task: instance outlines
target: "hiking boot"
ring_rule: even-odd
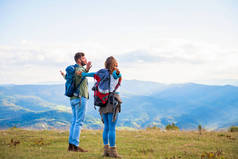
[[[109,149],[110,151],[109,146],[110,145],[104,145],[104,152],[103,157],[108,157],[109,155]]]
[[[78,152],[87,152],[89,151],[85,150],[82,148],[78,146],[73,145],[73,151]]]
[[[109,156],[111,157],[118,158],[122,158],[117,152],[117,151],[116,147],[110,147]]]
[[[73,151],[73,144],[70,144],[69,142],[68,151]]]

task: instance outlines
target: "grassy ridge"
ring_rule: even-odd
[[[117,131],[117,145],[119,153],[124,158],[138,158],[175,159],[179,158],[186,159],[200,159],[202,155],[206,155],[210,152],[214,153],[218,151],[222,153],[217,158],[238,159],[238,133],[222,132],[204,132],[200,136],[198,132],[184,131],[169,131],[165,132],[151,129],[152,130],[134,130],[136,131],[120,130]],[[67,152],[68,131],[54,131],[42,130],[44,131],[25,130],[14,128],[0,131],[0,159],[11,158],[29,158],[40,159],[68,158],[72,159],[81,158],[85,159],[94,158],[102,158],[103,147],[102,138],[102,130],[83,130],[81,133],[81,146],[90,151],[87,153]]]

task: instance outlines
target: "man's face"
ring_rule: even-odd
[[[81,65],[84,66],[87,64],[87,60],[85,56],[83,56],[78,60]]]

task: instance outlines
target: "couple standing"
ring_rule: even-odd
[[[87,104],[87,100],[89,99],[88,86],[88,82],[86,77],[94,77],[95,73],[93,72],[89,73],[89,71],[92,66],[90,60],[88,63],[84,53],[80,52],[75,54],[74,59],[76,63],[77,67],[75,69],[75,84],[79,91],[79,96],[70,97],[70,102],[72,110],[72,114],[73,116],[71,124],[69,131],[69,144],[68,151],[85,152],[89,152],[79,146],[80,140],[79,141],[80,136],[80,132],[82,128],[85,117],[85,115]],[[116,134],[115,130],[118,117],[117,114],[115,117],[113,106],[109,101],[105,107],[100,107],[99,111],[102,118],[104,124],[103,137],[104,148],[104,152],[103,156],[106,156],[120,158],[117,152],[115,143],[116,139]],[[121,80],[121,76],[116,59],[112,55],[106,59],[105,64],[105,69],[109,70],[110,76],[110,89],[109,87],[110,93],[114,91],[119,79]],[[122,103],[119,94],[119,89],[116,89],[116,92],[113,93],[115,97],[118,101],[118,106]],[[65,75],[61,70],[61,74],[65,77]],[[120,111],[118,108],[116,114]],[[86,65],[86,68],[83,67]],[[110,142],[110,147],[109,145]]]

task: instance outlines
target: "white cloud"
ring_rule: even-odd
[[[85,52],[87,58],[93,62],[94,67],[92,70],[96,71],[97,68],[103,67],[104,61],[106,57],[110,55],[110,51],[108,49],[104,49],[100,43],[88,42],[82,42],[78,44],[74,44],[66,45],[68,44],[44,45],[36,45],[28,41],[24,40],[20,42],[20,45],[12,46],[0,45],[0,66],[1,74],[0,83],[32,83],[50,81],[56,81],[63,80],[59,73],[59,70],[63,70],[69,65],[74,64],[74,54],[79,51]]]
[[[238,73],[238,64],[235,59],[238,59],[238,50],[232,49],[223,49],[218,46],[199,43],[193,43],[185,41],[175,40],[178,42],[173,44],[174,39],[171,40],[171,42],[167,39],[166,41],[162,41],[163,45],[158,47],[154,46],[154,47],[147,50],[140,51],[136,51],[122,55],[121,56],[120,60],[122,68],[122,72],[127,72],[126,76],[130,79],[137,79],[154,81],[168,83],[176,83],[193,82],[206,83],[206,81],[214,81],[214,85],[218,81],[225,79],[238,79],[237,75]],[[140,61],[139,63],[136,61]]]
[[[124,79],[129,79],[146,80],[167,83],[201,82],[208,81],[221,81],[225,79],[238,79],[238,64],[235,59],[238,59],[238,50],[221,48],[218,46],[199,43],[194,43],[181,39],[159,39],[151,42],[151,45],[142,45],[129,49],[129,47],[123,47],[122,43],[119,50],[117,45],[108,46],[104,43],[92,42],[85,41],[78,44],[73,44],[67,45],[57,44],[49,46],[45,45],[34,45],[32,42],[24,41],[18,46],[0,46],[0,63],[1,75],[0,83],[30,83],[50,81],[60,81],[63,79],[59,74],[59,69],[63,70],[66,66],[74,63],[73,57],[75,52],[80,51],[85,52],[88,59],[93,62],[93,67],[91,71],[96,71],[103,67],[105,59],[111,55],[117,58]]]

